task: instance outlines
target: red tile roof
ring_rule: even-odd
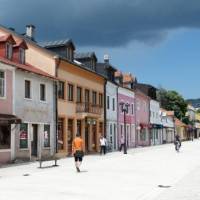
[[[52,76],[49,74],[31,65],[27,64],[23,65],[25,64],[22,64],[16,63],[7,59],[0,57],[0,62],[10,65],[17,68],[18,69],[33,73],[43,76],[53,79],[57,79],[58,80],[56,77]]]

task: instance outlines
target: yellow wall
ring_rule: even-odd
[[[103,78],[100,77],[95,74],[79,68],[80,67],[73,66],[72,64],[62,61],[61,60],[60,66],[58,70],[58,76],[61,80],[65,81],[66,87],[68,82],[74,85],[74,101],[72,102],[65,100],[61,100],[59,99],[58,107],[58,111],[59,115],[67,115],[74,116],[76,112],[76,88],[77,86],[82,87],[83,91],[84,89],[88,89],[91,91],[97,91],[95,92],[104,94],[104,82]],[[103,113],[101,117],[103,120]],[[68,90],[65,88],[65,92]],[[98,100],[98,94],[97,96],[97,102]]]

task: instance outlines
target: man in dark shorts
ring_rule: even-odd
[[[72,152],[74,156],[75,162],[75,164],[77,172],[80,172],[80,166],[82,162],[84,154],[83,147],[84,147],[83,140],[80,136],[78,133],[72,143]]]

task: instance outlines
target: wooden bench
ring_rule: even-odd
[[[39,161],[39,166],[40,164],[39,168],[42,168],[42,163],[46,161],[54,161],[55,162],[54,165],[51,166],[59,166],[57,164],[57,160],[59,160],[59,157],[55,154],[56,155],[48,156],[41,156],[38,161]]]

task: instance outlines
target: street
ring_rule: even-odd
[[[0,168],[0,200],[21,200],[25,199],[34,200],[40,200],[44,199],[49,200],[57,199],[62,200],[97,200],[108,199],[151,200],[170,200],[174,199],[179,200],[195,200],[200,199],[200,191],[199,187],[200,183],[200,140],[182,142],[182,147],[179,153],[175,152],[173,144],[133,149],[129,150],[126,156],[121,152],[110,153],[105,156],[93,155],[84,157],[83,164],[81,168],[82,172],[77,174],[74,166],[74,162],[73,158],[67,158],[58,161],[59,167],[48,167],[52,162],[45,162],[43,166],[48,166],[40,170],[38,162]]]

